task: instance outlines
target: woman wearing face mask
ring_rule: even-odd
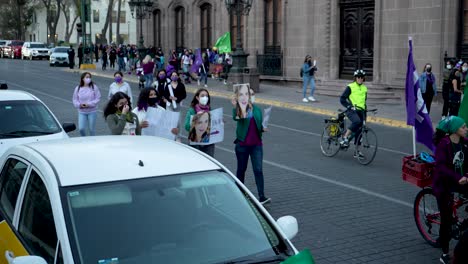
[[[146,119],[146,113],[149,107],[159,108],[163,109],[158,105],[159,100],[156,89],[154,88],[146,88],[142,90],[141,91],[138,99],[137,106],[137,107],[132,110],[133,113],[137,115],[139,122],[141,122],[141,129],[146,128],[150,125]]]
[[[165,70],[161,70],[158,72],[156,84],[153,84],[153,86],[158,85],[154,88],[156,88],[159,99],[159,105],[164,108],[166,108],[166,103],[169,99],[170,95],[168,87],[171,81],[168,77]]]
[[[431,105],[433,98],[437,93],[437,88],[435,75],[432,72],[432,65],[428,63],[427,63],[424,68],[423,72],[419,78],[419,86],[421,90],[422,96],[426,105],[426,109],[430,114]]]
[[[73,101],[74,107],[78,109],[78,121],[79,131],[81,136],[86,136],[87,129],[89,129],[89,135],[94,137],[95,133],[96,120],[97,112],[97,107],[101,97],[100,89],[93,83],[91,79],[91,74],[88,72],[81,74],[80,83],[75,89],[73,95]]]
[[[450,61],[450,60],[446,62],[446,65],[443,71],[443,80],[442,93],[443,101],[442,118],[444,118],[448,116],[449,110],[449,99],[450,89],[451,87],[449,79],[451,71],[453,66],[452,61]]]
[[[130,85],[127,82],[123,81],[123,73],[119,71],[118,71],[114,73],[114,82],[110,85],[109,90],[108,97],[109,101],[110,99],[114,94],[118,92],[122,92],[128,95],[130,99],[130,102],[133,102],[132,94]]]
[[[170,77],[171,81],[168,88],[170,94],[167,106],[168,106],[170,110],[175,111],[179,111],[181,102],[186,98],[186,90],[185,86],[181,81],[178,73],[177,72],[173,72]],[[171,96],[171,88],[173,93]],[[172,103],[175,102],[175,105]]]
[[[111,98],[104,110],[104,117],[112,135],[141,135],[141,127],[137,115],[130,111],[131,107],[130,99],[126,93],[120,92],[116,92]]]
[[[201,88],[195,94],[192,100],[190,107],[187,112],[185,120],[185,130],[189,133],[192,127],[191,122],[192,117],[194,117],[199,114],[208,113],[211,111],[210,102],[210,98],[209,93],[207,89]],[[215,147],[214,143],[207,145],[190,145],[193,147],[213,157],[214,157]],[[190,134],[188,139],[190,140]],[[191,140],[192,142],[196,140]]]

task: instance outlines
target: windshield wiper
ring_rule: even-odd
[[[276,256],[272,256],[257,258],[247,258],[243,259],[241,258],[225,262],[222,263],[224,264],[238,264],[242,263],[249,264],[271,263],[282,261],[284,261],[286,258],[284,256],[278,255],[274,255]]]
[[[0,137],[21,137],[24,135],[34,134],[37,135],[47,135],[54,134],[53,132],[39,131],[33,131],[21,130],[17,130],[19,131],[14,131],[6,133],[0,134]]]

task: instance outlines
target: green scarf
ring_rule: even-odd
[[[133,117],[131,113],[132,112],[128,112],[126,115],[126,121],[132,123],[134,122]],[[121,116],[122,114],[122,113],[119,109],[116,113],[116,115]]]

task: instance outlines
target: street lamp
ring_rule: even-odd
[[[144,47],[144,43],[142,27],[142,20],[146,18],[152,10],[153,5],[153,1],[149,0],[129,0],[128,2],[130,9],[132,17],[133,18],[135,18],[134,14],[135,16],[136,14],[136,19],[140,19],[140,32],[139,49],[143,49]]]
[[[225,0],[225,4],[229,14],[236,15],[237,23],[237,27],[236,50],[232,55],[233,59],[233,65],[232,72],[241,72],[243,68],[247,67],[247,58],[249,54],[246,54],[243,49],[243,46],[241,36],[242,32],[241,31],[241,19],[243,15],[247,16],[249,13],[252,6],[253,0]]]

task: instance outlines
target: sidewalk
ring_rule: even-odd
[[[302,102],[302,94],[297,91],[303,89],[299,87],[295,88],[261,84],[260,90],[256,95],[256,102],[260,104],[271,105],[275,107],[284,108],[328,116],[336,116],[338,109],[343,108],[340,103],[338,97],[332,96],[314,96],[319,101],[306,103]],[[368,109],[377,108],[378,110],[377,114],[368,117],[368,122],[376,123],[392,127],[409,128],[406,124],[406,106],[403,98],[400,103],[394,104],[390,104],[384,101],[372,101],[368,102]],[[209,78],[208,83],[208,88],[211,96],[231,99],[233,94],[232,88],[232,84],[224,85],[223,82]],[[113,79],[113,74],[118,69],[108,69],[102,72],[100,63],[96,63],[96,70],[86,70],[94,74],[92,75]],[[442,108],[442,104],[436,101],[432,103],[431,112],[431,116],[434,126],[440,120]],[[194,93],[198,89],[197,82],[192,82],[192,84],[186,84],[187,93]],[[124,78],[129,83],[137,84],[138,80],[135,74],[128,75],[126,72]],[[66,68],[64,71],[73,72],[84,72],[85,70],[73,69]]]

